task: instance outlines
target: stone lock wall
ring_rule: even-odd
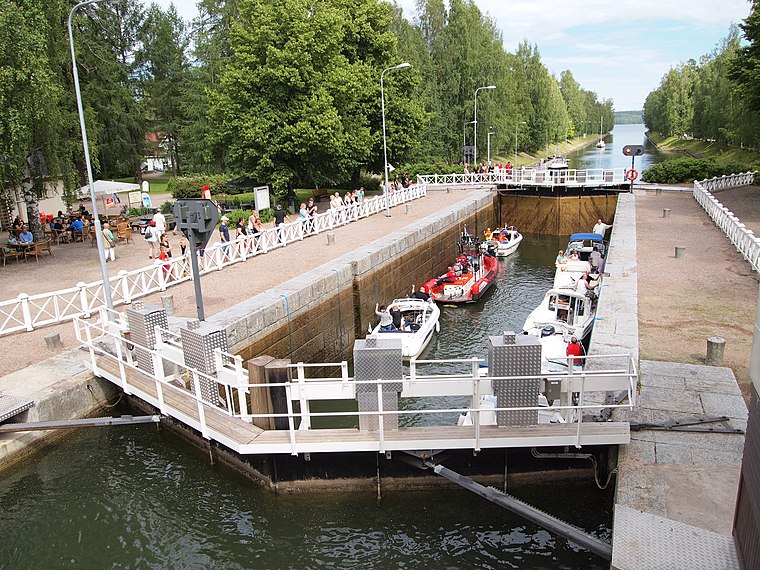
[[[419,286],[444,271],[457,255],[457,241],[464,225],[469,232],[481,235],[487,227],[495,227],[493,195],[487,191],[469,193],[465,199],[410,226],[404,227],[335,260],[212,316],[207,320],[227,330],[231,350],[247,360],[264,354],[297,362],[332,362],[351,359],[354,339],[365,337],[369,323],[376,324],[375,304],[387,304],[393,299],[410,294],[412,285]]]

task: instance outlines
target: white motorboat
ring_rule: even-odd
[[[497,257],[507,257],[517,250],[523,238],[522,234],[515,229],[513,225],[503,228],[498,228],[486,234],[486,243],[494,249]]]
[[[594,323],[596,308],[596,301],[585,294],[568,288],[552,288],[546,294],[540,305],[534,309],[525,321],[523,332],[537,337],[542,346],[542,370],[546,372],[559,371],[566,371],[567,367],[566,349],[571,337],[575,336],[580,343],[587,345]]]
[[[440,309],[434,301],[411,298],[394,299],[387,307],[391,308],[397,305],[402,314],[402,329],[386,330],[380,330],[379,324],[373,328],[366,338],[398,339],[401,341],[403,358],[407,359],[417,357],[429,343],[434,333],[440,329],[439,319],[440,315]]]
[[[553,287],[555,289],[574,289],[578,279],[586,273],[591,271],[591,265],[589,261],[569,259],[564,258],[564,261],[559,261],[555,263],[555,273]]]
[[[602,257],[606,257],[607,244],[601,234],[589,232],[582,232],[572,234],[565,250],[565,255],[569,257],[573,251],[577,252],[579,259],[587,262],[594,248],[598,250]]]

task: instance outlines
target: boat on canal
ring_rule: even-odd
[[[495,279],[498,267],[498,262],[494,249],[485,242],[481,243],[476,236],[468,234],[466,227],[459,242],[460,254],[446,273],[430,280],[425,285],[425,289],[434,301],[446,303],[473,303],[482,299],[484,295]]]
[[[418,357],[429,343],[434,333],[440,330],[440,308],[431,300],[425,300],[414,298],[393,299],[388,308],[397,306],[402,315],[402,329],[381,330],[379,323],[370,331],[366,339],[396,339],[401,341],[403,359]]]
[[[602,257],[606,258],[607,244],[601,234],[590,232],[579,232],[571,235],[564,254],[569,257],[573,252],[577,252],[579,259],[584,261],[588,261],[594,248],[597,248]]]
[[[584,346],[588,346],[595,318],[596,308],[596,295],[583,293],[566,286],[549,290],[539,306],[535,308],[527,318],[523,327],[523,333],[536,336],[542,347],[542,370],[546,372],[564,372],[567,368],[566,348],[573,335]]]
[[[523,238],[522,234],[516,230],[514,226],[509,226],[502,228],[498,228],[492,231],[487,231],[485,235],[487,245],[492,246],[497,257],[507,257],[515,252],[518,248]]]

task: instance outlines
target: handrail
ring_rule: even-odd
[[[304,221],[300,220],[265,230],[256,236],[243,236],[228,243],[216,243],[204,249],[200,274],[207,274],[250,258],[358,220],[385,211],[387,198],[390,208],[426,196],[427,188],[422,184],[366,199],[360,203],[338,209],[331,209]],[[43,327],[70,321],[77,317],[88,317],[105,305],[103,283],[100,279],[89,283],[79,282],[76,286],[51,292],[29,295],[21,292],[16,298],[0,301],[0,336],[20,332],[27,332]],[[109,279],[113,303],[117,306],[130,303],[134,300],[169,288],[191,279],[190,258],[186,255],[161,261],[156,260],[152,265],[129,271],[123,270]]]
[[[464,173],[417,175],[417,182],[428,186],[449,185],[513,185],[533,187],[548,187],[563,186],[586,187],[617,186],[631,183],[625,176],[626,168],[612,168],[551,170],[543,168],[521,168],[508,171],[504,169],[483,174],[477,173]]]
[[[465,385],[471,397],[471,406],[438,407],[433,409],[383,409],[382,389],[378,389],[378,410],[347,411],[331,410],[316,412],[309,409],[310,400],[330,400],[324,396],[329,391],[333,398],[355,399],[357,387],[364,385],[377,386],[405,384],[415,380],[415,364],[409,374],[397,379],[361,381],[347,377],[347,363],[298,363],[288,365],[297,372],[292,382],[252,384],[239,356],[216,351],[217,363],[222,365],[228,373],[236,376],[233,383],[185,366],[177,352],[166,343],[165,331],[158,329],[155,347],[138,347],[151,356],[155,374],[148,376],[153,378],[158,399],[156,403],[164,414],[170,415],[198,429],[204,437],[231,444],[225,436],[215,433],[206,420],[210,410],[250,423],[254,418],[287,418],[290,452],[298,453],[298,430],[311,430],[311,419],[321,417],[336,417],[433,415],[471,413],[476,420],[474,445],[477,450],[481,445],[479,416],[483,411],[480,398],[495,380],[519,380],[548,377],[580,380],[581,399],[577,404],[546,407],[536,405],[488,408],[489,412],[509,411],[573,411],[579,423],[583,423],[583,411],[613,408],[633,408],[637,383],[635,364],[630,354],[604,355],[608,359],[616,358],[624,360],[622,367],[601,371],[570,370],[567,374],[558,373],[535,376],[479,376],[478,363],[480,359],[457,360],[462,363],[470,363],[470,369],[456,376],[442,375],[416,376],[417,385],[452,387],[447,393],[454,395]],[[130,384],[126,371],[131,370],[147,374],[146,370],[140,370],[120,348],[125,342],[135,344],[134,339],[124,339],[121,328],[112,325],[103,309],[100,319],[85,320],[77,317],[74,321],[77,336],[87,347],[93,372],[109,377],[99,366],[99,357],[118,362],[119,378],[110,378],[126,391],[140,395],[140,386]],[[247,391],[285,388],[287,412],[282,413],[260,413],[245,409],[244,403]],[[612,377],[618,383],[627,386],[628,404],[586,403],[583,396],[589,391],[588,382],[595,378],[607,381]],[[173,407],[164,395],[166,391],[180,392],[195,401],[197,419],[187,416],[186,406]],[[307,378],[306,370],[331,367],[341,369],[340,377],[332,378]],[[386,431],[381,421],[377,435],[381,449],[386,449]],[[217,401],[207,401],[203,396],[203,383],[207,392],[219,396]],[[575,439],[577,445],[581,444],[582,426],[578,425]],[[182,379],[189,376],[193,389],[188,389]],[[299,402],[298,411],[293,402]]]
[[[753,231],[749,229],[727,208],[713,196],[711,192],[754,184],[755,172],[748,172],[733,175],[717,177],[701,181],[694,181],[693,194],[695,199],[715,223],[726,235],[737,250],[751,265],[755,271],[760,271],[760,238],[756,237]]]

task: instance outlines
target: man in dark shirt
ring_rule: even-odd
[[[402,330],[402,313],[397,305],[393,305],[389,311],[390,315],[391,315],[393,324],[396,330]]]
[[[275,223],[275,227],[278,228],[286,221],[291,222],[290,221],[286,213],[283,209],[281,204],[277,203],[275,207],[275,210],[273,215]],[[284,241],[284,235],[279,228],[278,233],[280,241]]]
[[[426,293],[425,288],[424,286],[421,286],[418,291],[415,291],[412,296],[413,298],[418,299],[425,301],[428,301],[430,298],[429,294]]]
[[[229,219],[226,215],[221,217],[221,224],[219,228],[222,244],[223,242],[223,250],[226,255],[228,248],[226,244],[230,241],[229,228],[227,224]]]

